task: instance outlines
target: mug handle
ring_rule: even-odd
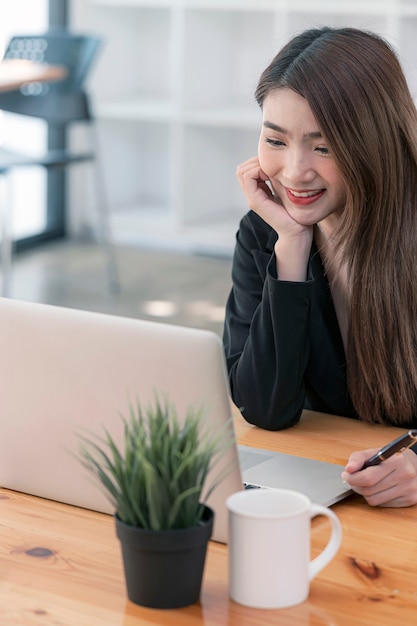
[[[335,513],[328,508],[317,504],[312,504],[310,510],[310,519],[318,515],[323,515],[329,518],[332,528],[331,535],[327,544],[323,551],[309,563],[309,580],[311,581],[335,556],[341,544],[342,536],[342,528],[339,520]]]

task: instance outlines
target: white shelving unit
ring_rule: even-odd
[[[112,212],[112,223],[116,239],[123,242],[231,255],[239,219],[247,208],[235,177],[236,165],[256,153],[261,116],[252,96],[260,73],[291,35],[306,28],[320,26],[354,26],[376,31],[391,41],[401,57],[412,91],[417,92],[417,72],[414,68],[417,49],[417,3],[413,0],[265,0],[73,0],[71,20],[73,29],[96,32],[104,37],[105,45],[91,83],[100,129],[100,139]]]

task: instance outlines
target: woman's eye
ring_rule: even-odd
[[[278,139],[268,138],[265,139],[266,143],[275,147],[278,147],[285,146],[285,143],[282,141]]]
[[[315,148],[316,151],[324,155],[329,155],[330,153],[329,149],[327,147],[321,146],[319,146]]]

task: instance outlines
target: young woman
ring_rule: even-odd
[[[248,422],[273,431],[297,424],[304,408],[409,428],[417,424],[417,113],[398,59],[387,43],[375,34],[349,28],[307,30],[284,46],[261,76],[255,95],[264,115],[257,155],[238,167],[237,175],[250,210],[242,219],[237,237],[232,273],[233,286],[227,303],[224,342],[233,399]],[[417,454],[410,450],[379,465],[360,472],[363,463],[375,450],[364,450],[351,455],[342,477],[372,505],[405,506],[417,503]]]

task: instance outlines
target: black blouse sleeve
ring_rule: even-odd
[[[262,428],[276,430],[287,428],[299,422],[304,403],[305,395],[304,376],[309,356],[308,326],[312,281],[300,282],[279,281],[276,274],[275,256],[273,251],[276,235],[264,221],[252,211],[242,219],[237,236],[232,268],[232,278],[233,286],[227,302],[223,339],[232,397],[247,421]]]

